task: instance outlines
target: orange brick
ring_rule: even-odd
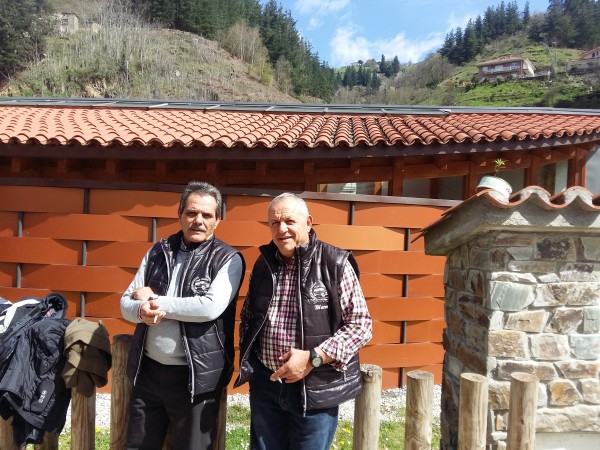
[[[135,271],[128,271],[124,269],[113,267],[76,266],[56,265],[43,266],[35,265],[24,265],[22,273],[22,286],[28,288],[43,288],[61,291],[59,290],[82,292],[122,292],[127,288],[133,277]]]
[[[435,319],[440,319],[444,317],[444,304],[443,300],[429,297],[389,297],[385,298],[371,298],[366,301],[371,315],[374,319],[390,321],[409,321]]]
[[[399,367],[395,369],[389,368],[385,368],[387,369],[382,369],[382,389],[386,390],[390,389],[394,389],[399,387],[400,375],[399,377],[400,371]]]
[[[53,214],[31,213],[24,215],[23,235],[33,237],[50,237],[60,239],[95,240],[106,241],[138,241],[147,242],[150,237],[150,219],[127,217],[112,215],[68,214],[63,215]]]
[[[47,239],[48,238],[8,237],[0,237],[0,261],[6,262],[48,264],[68,264],[73,265],[78,264],[81,260],[82,246],[81,242],[74,241]]]
[[[414,343],[410,344],[384,344],[372,346],[367,346],[360,351],[361,362],[364,363],[380,365],[383,368],[393,368],[411,366],[421,366],[442,363],[444,351],[441,344],[431,343]]]
[[[169,236],[178,232],[181,228],[179,221],[176,219],[160,219],[157,221],[156,238],[157,241],[161,239],[161,238],[165,238]]]
[[[372,251],[357,250],[353,252],[362,273],[370,272],[386,274],[422,274],[443,273],[445,261],[445,257],[433,256],[428,256],[421,252],[405,251],[388,251],[384,250]]]
[[[410,275],[408,281],[408,296],[425,296],[444,297],[443,274],[437,274],[433,275],[425,275],[421,276],[415,275]]]
[[[5,211],[34,212],[65,213],[83,213],[84,193],[83,189],[51,187],[15,186],[0,186],[0,210]]]
[[[422,228],[439,219],[444,211],[450,207],[439,207],[429,206],[392,204],[378,203],[357,203],[355,204],[354,221],[354,225],[374,225],[390,227],[409,228]]]
[[[307,199],[306,202],[310,213],[313,218],[314,225],[321,224],[348,225],[350,214],[349,215],[350,207],[350,202],[344,201],[337,201],[317,200]]]
[[[0,236],[5,237],[10,237],[17,236],[18,232],[18,213],[12,212],[4,212],[0,211]]]
[[[116,266],[126,268],[138,268],[144,256],[148,250],[153,244],[149,242],[89,242],[87,246],[87,265],[94,266]]]
[[[123,293],[101,293],[94,292],[86,294],[85,305],[85,316],[97,317],[122,318],[122,315],[120,309],[120,300]]]
[[[267,209],[272,199],[271,197],[243,196],[227,195],[226,200],[226,211],[225,220],[242,221],[267,221]]]
[[[366,274],[361,274],[360,283],[365,297],[389,297],[402,295],[402,291],[403,283],[402,276],[396,275]]]
[[[392,229],[375,226],[357,226],[335,225],[318,225],[314,227],[319,239],[344,249],[351,250],[404,250],[404,231],[399,229]]]
[[[215,236],[232,246],[259,246],[269,242],[271,239],[271,235],[268,226],[265,224],[253,221],[244,221],[222,220],[219,224],[215,232]]]
[[[402,334],[402,322],[386,322],[374,320],[373,323],[373,336],[368,345],[375,345],[387,343],[400,343]]]
[[[406,322],[406,343],[423,342],[435,342],[442,343],[442,332],[446,325],[444,319],[435,319],[426,321]]]
[[[177,213],[181,192],[177,193],[148,191],[108,190],[98,189],[91,189],[89,196],[89,214],[117,214],[129,216],[151,217],[177,217]]]
[[[15,287],[16,283],[17,268],[17,264],[9,263],[4,263],[0,262],[0,286],[9,287]]]

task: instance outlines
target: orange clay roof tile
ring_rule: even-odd
[[[44,145],[98,145],[103,146],[122,145],[203,147],[248,148],[341,147],[402,146],[503,141],[581,136],[600,133],[600,115],[595,111],[527,110],[523,112],[496,110],[439,110],[437,114],[415,112],[392,114],[382,108],[366,113],[355,114],[330,112],[324,107],[321,114],[303,111],[285,111],[249,110],[197,109],[158,106],[152,107],[77,105],[62,104],[58,106],[7,104],[0,103],[0,143],[22,144],[37,143]]]

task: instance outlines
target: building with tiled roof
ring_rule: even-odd
[[[444,258],[424,254],[423,239],[413,240],[415,230],[424,229],[460,200],[472,198],[482,175],[494,173],[494,160],[500,157],[508,161],[501,175],[511,182],[514,193],[534,184],[553,194],[575,186],[589,186],[589,168],[600,139],[600,112],[543,108],[488,108],[361,105],[287,105],[246,103],[133,101],[100,99],[0,98],[0,296],[13,301],[24,296],[44,296],[50,291],[62,293],[69,303],[68,315],[103,321],[112,336],[131,333],[134,327],[122,319],[118,303],[146,251],[157,239],[178,231],[177,207],[182,186],[192,179],[208,181],[218,186],[224,194],[224,215],[216,235],[241,251],[251,269],[261,246],[270,239],[265,215],[271,198],[284,190],[300,191],[314,217],[315,229],[321,239],[353,252],[361,269],[361,283],[374,323],[373,339],[361,353],[361,362],[382,366],[383,388],[401,387],[409,370],[423,369],[434,373],[436,382],[441,382],[444,320]],[[247,282],[240,291],[239,307],[247,290]],[[455,208],[443,217],[448,221],[456,212]]]
[[[578,60],[568,61],[566,63],[566,72],[583,72],[597,70],[600,66],[600,46],[584,52]]]
[[[563,110],[548,108],[494,108],[352,105],[280,105],[276,104],[28,98],[1,98],[0,103],[0,177],[36,184],[42,179],[55,182],[142,183],[183,184],[192,177],[205,179],[220,186],[324,192],[344,192],[443,199],[464,199],[474,195],[480,176],[494,171],[494,160],[501,157],[508,162],[502,174],[516,190],[531,185],[541,186],[553,193],[570,186],[586,184],[586,162],[600,140],[600,112],[592,110]]]
[[[511,55],[506,55],[495,59],[486,61],[476,64],[479,69],[479,76],[481,81],[486,80],[494,80],[510,78],[514,78],[535,77],[535,68],[529,59]]]

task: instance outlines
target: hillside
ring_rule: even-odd
[[[342,89],[337,93],[334,101],[341,103],[356,103],[463,106],[490,106],[525,107],[546,106],[591,108],[600,106],[596,100],[591,102],[581,97],[600,91],[600,84],[598,74],[593,72],[585,75],[573,75],[565,73],[565,63],[579,58],[583,51],[578,49],[548,47],[542,44],[532,42],[522,33],[500,39],[486,46],[476,58],[460,66],[455,66],[449,63],[438,54],[434,54],[422,62],[404,66],[399,74],[393,79],[384,78],[381,88],[376,93],[364,88]],[[534,79],[515,79],[485,83],[479,83],[477,63],[498,58],[508,54],[528,58],[534,66],[538,76]]]
[[[9,96],[76,97],[110,98],[212,100],[293,103],[299,103],[297,99],[261,81],[260,73],[254,68],[234,57],[220,47],[217,42],[207,40],[197,35],[175,30],[169,30],[145,23],[135,16],[112,10],[104,10],[96,14],[96,24],[85,24],[84,19],[78,32],[63,37],[53,36],[49,38],[46,53],[41,61],[30,64],[28,68],[10,79],[0,87],[0,95]],[[89,7],[81,12],[77,9],[79,2],[75,1],[63,6],[85,17],[93,13]]]
[[[323,101],[313,97],[293,97],[277,88],[275,68],[255,63],[248,64],[226,52],[220,44],[191,33],[168,29],[147,23],[131,12],[123,12],[107,1],[89,2],[78,0],[51,0],[56,11],[75,12],[80,18],[80,30],[73,34],[50,36],[43,59],[30,65],[0,86],[0,96],[75,97],[265,102],[274,103],[318,103]],[[596,73],[579,76],[565,74],[565,61],[577,59],[583,50],[549,47],[530,41],[523,32],[489,43],[474,60],[455,67],[437,53],[418,63],[403,66],[397,76],[389,79],[381,75],[382,83],[379,89],[341,87],[332,99],[331,103],[362,104],[439,105],[531,107],[536,106],[581,107],[599,107],[600,84]],[[537,74],[553,74],[530,80],[510,80],[479,84],[477,63],[507,54],[526,57],[534,64]]]

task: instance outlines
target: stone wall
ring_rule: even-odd
[[[539,378],[537,432],[600,432],[600,238],[591,233],[564,233],[552,228],[535,227],[533,233],[525,226],[508,230],[498,229],[477,233],[447,252],[445,275],[445,311],[447,326],[444,332],[445,357],[442,402],[442,449],[456,448],[460,374],[467,371],[489,376],[488,448],[505,449],[509,400],[510,374],[514,372],[532,373]],[[463,235],[468,235],[470,230],[463,230]]]

